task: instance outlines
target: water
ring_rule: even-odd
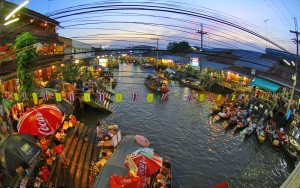
[[[293,163],[287,159],[284,153],[280,151],[276,152],[272,147],[268,140],[264,144],[259,144],[255,134],[248,139],[244,139],[243,135],[239,133],[234,133],[233,129],[225,130],[225,126],[220,122],[214,122],[210,118],[209,110],[211,105],[193,101],[188,101],[187,97],[189,93],[197,94],[186,87],[175,87],[171,88],[171,93],[180,93],[178,96],[171,94],[166,101],[161,101],[159,95],[155,95],[153,103],[146,103],[146,95],[152,92],[143,85],[143,78],[147,75],[141,72],[140,68],[127,64],[121,64],[119,70],[113,73],[118,80],[118,84],[114,91],[123,93],[123,102],[112,104],[112,109],[114,112],[110,115],[104,115],[97,111],[90,109],[84,111],[83,116],[85,123],[90,126],[95,126],[96,122],[100,120],[109,124],[118,124],[121,130],[123,135],[134,134],[141,134],[148,138],[152,146],[157,153],[170,159],[172,163],[175,182],[174,187],[190,188],[207,187],[226,181],[234,188],[268,187],[273,188],[281,185],[292,171],[294,167]],[[139,97],[137,102],[131,101],[131,94],[138,91]]]

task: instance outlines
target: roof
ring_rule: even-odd
[[[262,78],[255,78],[250,84],[250,85],[255,86],[257,86],[261,88],[272,92],[276,92],[280,87],[281,86],[277,84],[270,81],[266,80]]]
[[[99,188],[97,187],[103,188],[107,188],[109,185],[110,179],[111,174],[115,174],[123,176],[127,176],[129,171],[129,168],[125,167],[124,164],[126,156],[132,153],[138,149],[140,148],[140,146],[135,140],[134,135],[126,135],[121,141],[118,147],[113,154],[106,163],[103,168],[96,180],[93,186],[95,188]]]

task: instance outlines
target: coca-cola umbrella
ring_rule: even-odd
[[[20,119],[18,125],[18,132],[21,133],[30,134],[41,138],[44,137],[48,136],[52,134],[61,126],[63,117],[61,111],[54,105],[49,105],[42,105],[34,107],[21,118]]]
[[[110,178],[110,181],[109,188],[145,188],[147,185],[147,178],[145,177],[135,177],[121,176],[114,174],[112,174]]]
[[[37,140],[37,137],[27,134],[12,134],[3,139],[0,143],[0,162],[1,160],[0,167],[1,171],[10,176],[14,176],[18,174],[16,170],[21,168],[25,169],[34,162],[37,157],[41,154],[41,147],[36,144]]]
[[[125,165],[132,171],[134,175],[139,176],[145,176],[149,177],[150,176],[162,167],[162,157],[161,157],[155,153],[143,152],[148,149],[146,148],[141,148],[139,149],[133,153],[127,156],[125,160]]]

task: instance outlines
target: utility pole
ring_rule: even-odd
[[[293,97],[296,84],[297,77],[298,71],[298,67],[299,61],[298,63],[299,55],[299,37],[300,33],[298,31],[297,22],[296,18],[294,18],[295,26],[295,31],[291,31],[290,29],[290,32],[296,34],[296,38],[292,40],[296,43],[296,60],[295,73],[296,74],[292,75],[293,85],[291,93],[290,99],[288,103],[286,114],[287,115],[289,111]]]
[[[158,48],[159,38],[158,37],[156,38],[151,38],[151,40],[156,40],[157,44],[156,42],[156,68],[158,68]]]
[[[195,33],[199,33],[201,36],[201,47],[200,52],[199,63],[198,63],[200,71],[199,69],[199,85],[201,85],[202,79],[202,74],[203,68],[202,61],[203,45],[203,35],[208,33],[204,32],[203,31],[203,24],[201,24],[201,28],[200,32],[199,30]]]

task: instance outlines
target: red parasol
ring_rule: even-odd
[[[136,155],[128,155],[125,160],[125,165],[128,166],[135,176],[145,176],[149,177],[150,176],[154,173],[158,171],[162,166],[162,158],[156,154],[155,153],[152,155],[148,153],[140,153]]]
[[[19,120],[18,127],[18,132],[21,133],[30,134],[41,138],[53,134],[61,125],[63,117],[61,111],[54,105],[41,105],[33,108],[29,111]]]
[[[147,178],[143,177],[135,177],[119,176],[115,174],[112,174],[110,178],[110,181],[109,188],[142,188],[146,187],[147,183]]]

